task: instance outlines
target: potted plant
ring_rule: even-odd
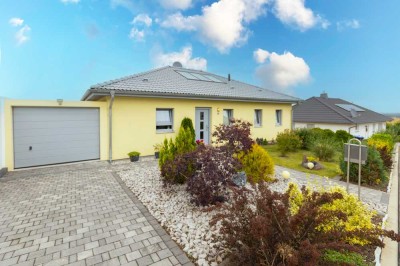
[[[157,144],[153,146],[155,151],[154,155],[156,159],[159,159],[159,156],[160,150],[162,146],[161,144]]]
[[[136,151],[131,151],[133,152],[129,152],[128,155],[130,157],[130,161],[133,162],[135,162],[139,160],[140,153]]]

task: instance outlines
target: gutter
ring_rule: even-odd
[[[112,109],[115,95],[115,91],[110,91],[110,96],[109,113],[109,163],[112,163]]]
[[[91,89],[86,92],[82,98],[83,101],[88,101],[95,100],[96,96],[99,97],[107,96],[113,91],[119,96],[128,97],[135,97],[158,98],[188,99],[195,100],[212,100],[219,101],[223,100],[228,101],[262,102],[279,103],[292,103],[290,104],[301,102],[301,99],[293,100],[267,99],[251,98],[236,97],[216,96],[194,95],[183,94],[167,93],[143,92],[136,92],[122,91]]]

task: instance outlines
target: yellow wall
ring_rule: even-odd
[[[56,100],[52,101],[45,101],[23,100],[10,100],[6,99],[4,104],[5,122],[5,152],[6,166],[10,171],[14,170],[13,138],[13,119],[12,108],[15,107],[71,107],[95,107],[99,108],[100,112],[100,159],[104,160],[108,159],[108,107],[107,102],[100,102],[102,101],[94,102],[72,101],[64,101],[60,106]]]
[[[254,109],[262,109],[262,128],[252,128],[252,134],[253,138],[261,137],[270,140],[276,137],[277,133],[291,128],[291,104],[236,102],[205,100],[170,99],[150,98],[116,97],[113,106],[113,160],[127,158],[127,153],[134,150],[141,152],[142,156],[155,154],[153,145],[163,142],[165,138],[174,137],[179,129],[181,121],[184,117],[190,117],[195,124],[195,107],[205,107],[210,108],[210,131],[213,131],[216,125],[221,124],[223,120],[222,109],[233,109],[233,114],[234,118],[242,119],[250,122],[254,125]],[[174,108],[173,115],[174,133],[156,133],[156,108]],[[275,109],[282,109],[282,126],[276,126]],[[219,114],[216,108],[220,108]]]

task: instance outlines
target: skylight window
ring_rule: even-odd
[[[225,82],[213,76],[206,74],[202,74],[193,72],[181,71],[175,71],[184,77],[190,80],[196,80],[212,82],[224,83]]]
[[[358,107],[354,105],[350,104],[334,104],[337,106],[347,111],[349,111],[353,110],[357,112],[361,112],[365,111],[365,110]]]

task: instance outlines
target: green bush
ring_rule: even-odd
[[[362,179],[361,180],[362,183],[370,185],[379,185],[384,184],[388,181],[388,177],[386,172],[385,167],[378,151],[373,146],[368,147],[368,153],[366,165],[362,165],[361,172]],[[358,183],[358,163],[350,163],[350,169],[349,178],[351,182]],[[343,159],[344,154],[340,161],[340,167],[343,174],[344,181],[347,177],[347,163]]]
[[[239,156],[239,160],[242,164],[243,170],[246,174],[250,183],[257,183],[261,181],[272,181],[274,180],[273,176],[274,172],[274,165],[272,159],[268,153],[263,148],[256,144],[254,144],[251,150],[247,153],[241,153]]]
[[[187,117],[183,118],[183,119],[181,123],[181,127],[185,129],[189,129],[190,133],[191,131],[193,142],[194,145],[195,143],[195,131],[192,120],[190,118]]]
[[[284,132],[278,133],[276,140],[277,143],[277,147],[281,154],[281,156],[286,156],[288,152],[294,152],[301,148],[302,143],[300,137],[296,135],[295,131],[286,129]]]
[[[332,138],[328,138],[324,137],[326,138],[318,138],[314,143],[312,147],[312,150],[315,156],[319,158],[319,160],[329,162],[327,161],[332,161],[335,155],[336,150],[338,149],[337,142]]]
[[[386,129],[383,133],[389,134],[391,135],[394,142],[400,142],[400,122],[395,122],[393,123],[388,123]]]
[[[332,138],[332,140],[335,136],[335,132],[331,131],[333,130],[327,129],[323,129],[323,137],[328,138]]]
[[[191,153],[196,149],[196,145],[193,140],[193,136],[192,132],[189,127],[185,129],[184,127],[180,127],[179,132],[174,141],[171,138],[169,141],[165,138],[163,145],[160,150],[159,159],[159,164],[163,181],[167,183],[176,183],[181,184],[185,182],[194,172],[194,163],[191,156],[185,156]]]
[[[344,251],[345,252],[340,252],[333,250],[327,249],[321,257],[322,265],[332,265],[338,266],[345,265],[364,266],[368,266],[368,265],[362,255],[359,254],[354,252],[350,252]]]
[[[130,152],[128,154],[129,157],[133,157],[140,156],[140,152],[134,151]]]
[[[347,143],[353,136],[351,134],[344,130],[337,130],[335,133],[335,139],[340,143]]]
[[[313,144],[317,137],[317,135],[313,130],[305,128],[300,128],[295,130],[296,135],[301,139],[302,143],[301,149],[308,150],[310,150],[311,149]]]

